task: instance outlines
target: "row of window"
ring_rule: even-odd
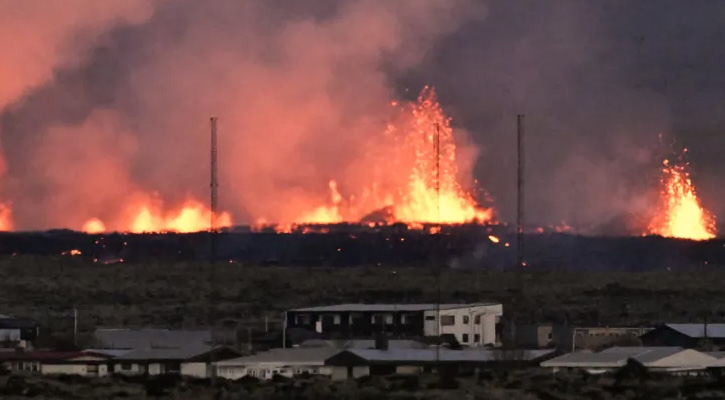
[[[442,326],[451,326],[456,324],[456,315],[442,315],[440,321]],[[462,324],[470,324],[470,316],[466,315],[462,315]],[[477,314],[474,318],[474,324],[481,324],[481,316]],[[436,317],[433,315],[429,315],[425,317],[425,321],[435,321]]]
[[[469,334],[464,334],[466,333],[462,334],[461,343],[469,343]],[[474,334],[474,338],[473,343],[479,343],[481,342],[481,338],[480,334]]]
[[[312,374],[317,374],[320,372],[318,367],[304,369],[300,368],[286,368],[264,369],[251,369],[247,370],[247,375],[258,378],[265,378],[270,375],[285,375],[291,373],[297,375],[302,374],[306,372]],[[233,369],[223,369],[221,372],[222,375],[229,375],[233,374]]]
[[[390,325],[394,324],[394,316],[391,314],[376,314],[371,316],[370,322],[377,325],[385,324]],[[321,321],[323,325],[341,325],[341,315],[321,315]],[[295,321],[296,325],[304,326],[305,325],[310,325],[312,320],[312,316],[307,314],[299,314],[295,316]],[[401,315],[400,323],[404,325],[413,323],[413,322],[416,317],[412,315]],[[354,316],[350,315],[348,323],[351,325],[362,322],[363,316]]]
[[[371,322],[376,325],[386,324],[391,326],[394,322],[394,316],[391,314],[376,314],[371,316]],[[323,325],[341,325],[341,315],[322,315],[321,320]],[[296,325],[302,326],[311,324],[312,316],[308,314],[296,314],[295,319]],[[448,326],[456,324],[456,315],[441,315],[441,326]],[[416,316],[403,314],[400,319],[402,324],[411,324],[414,320]],[[360,321],[363,317],[351,315],[349,318],[349,324],[353,325],[356,321]],[[462,315],[462,324],[470,324],[470,315]],[[481,316],[477,314],[474,318],[474,324],[481,324]],[[435,315],[429,315],[425,317],[425,321],[436,321]]]

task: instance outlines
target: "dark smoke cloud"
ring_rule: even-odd
[[[698,190],[708,207],[718,214],[725,214],[721,181],[725,168],[718,151],[725,145],[725,119],[720,111],[725,105],[725,49],[720,45],[725,37],[725,5],[716,2],[658,1],[559,1],[555,3],[530,0],[489,2],[489,17],[483,24],[469,24],[445,41],[435,56],[429,57],[417,76],[407,78],[404,83],[412,87],[424,81],[436,84],[444,104],[454,110],[459,122],[471,130],[482,149],[475,175],[494,194],[504,219],[515,220],[515,113],[527,113],[527,205],[530,221],[553,224],[563,219],[570,223],[599,225],[620,214],[641,213],[652,207],[660,160],[669,153],[667,144],[676,141],[676,148],[690,147],[689,159]]]
[[[483,5],[469,0],[401,1],[319,1],[303,7],[296,1],[217,1],[213,3],[192,1],[158,2],[151,17],[139,24],[107,24],[108,30],[93,38],[94,45],[81,62],[70,65],[56,64],[52,77],[7,108],[0,119],[9,168],[4,187],[13,203],[18,224],[23,227],[79,226],[83,221],[78,219],[123,210],[127,197],[155,191],[165,203],[178,203],[188,195],[205,199],[208,173],[207,119],[211,114],[221,116],[221,159],[223,206],[233,212],[239,222],[252,222],[257,216],[282,221],[296,217],[311,203],[325,202],[328,179],[338,178],[342,186],[353,186],[359,176],[336,176],[361,156],[372,132],[381,133],[389,101],[395,96],[384,70],[401,72],[414,68],[437,39],[457,29],[461,23],[485,16]],[[115,227],[126,221],[118,214],[111,225]],[[80,210],[64,211],[74,203]]]
[[[0,76],[23,75],[22,85],[0,87],[0,138],[8,165],[0,196],[13,202],[17,224],[22,227],[45,227],[80,223],[85,216],[114,217],[108,209],[121,209],[128,196],[155,191],[169,204],[190,195],[205,199],[207,174],[206,121],[209,115],[221,116],[222,204],[242,223],[259,216],[275,219],[293,218],[300,211],[289,205],[325,200],[328,179],[339,178],[342,191],[359,180],[351,166],[369,143],[370,132],[379,132],[389,99],[414,96],[425,83],[435,85],[444,106],[470,134],[480,150],[474,176],[493,197],[504,221],[515,220],[515,113],[527,113],[527,203],[529,219],[540,223],[603,224],[622,214],[642,214],[652,207],[659,164],[671,141],[690,147],[690,160],[700,195],[714,212],[724,216],[722,178],[725,166],[722,160],[725,94],[724,3],[646,0],[544,2],[536,0],[496,1],[226,1],[204,2],[186,0],[170,2],[120,2],[71,14],[29,6],[23,16],[0,11],[0,34],[6,44],[19,35],[38,47],[11,64],[0,60]],[[82,205],[83,211],[66,212],[69,203]],[[3,21],[24,29],[17,35]],[[20,2],[0,2],[0,7]]]

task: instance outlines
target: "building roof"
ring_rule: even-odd
[[[614,347],[597,353],[585,352],[570,353],[541,363],[541,367],[590,368],[614,368],[624,366],[630,358],[645,366],[671,368],[696,366],[700,367],[709,366],[716,362],[715,358],[695,350],[678,347]]]
[[[307,340],[299,344],[299,348],[310,348],[331,347],[339,349],[348,349],[352,348],[359,349],[374,349],[376,344],[375,340],[332,340],[312,339],[314,340]],[[413,340],[388,340],[387,343],[389,349],[416,349],[429,348],[426,344]]]
[[[142,329],[128,329],[124,328],[112,329],[97,329],[95,332],[96,347],[102,349],[138,349],[161,348],[173,349],[186,348],[197,345],[211,344],[211,334],[209,330],[175,330],[146,328]]]
[[[295,312],[385,312],[416,312],[436,310],[439,306],[441,310],[447,310],[483,306],[493,306],[500,305],[500,303],[481,303],[459,304],[440,304],[440,306],[434,303],[429,304],[342,304],[326,306],[311,307],[289,310]]]
[[[171,348],[139,349],[129,351],[116,357],[115,360],[135,361],[138,360],[148,361],[159,360],[178,360],[180,361],[190,359],[209,352],[210,348],[209,346],[192,346],[181,348],[169,349]]]
[[[431,363],[439,361],[444,362],[463,362],[480,363],[502,361],[532,361],[556,353],[556,350],[549,349],[545,350],[495,350],[473,349],[454,350],[442,349],[438,352],[434,349],[391,349],[387,350],[369,349],[349,349],[342,352],[356,357],[368,363]],[[337,363],[333,360],[329,360],[333,366]]]
[[[718,359],[724,359],[725,357],[725,351],[714,351],[712,352],[706,352],[706,354]]]
[[[284,364],[318,364],[322,365],[328,358],[340,352],[342,350],[332,347],[315,347],[309,348],[298,347],[294,348],[279,348],[249,356],[241,357],[225,361],[216,362],[217,366],[243,366],[263,363]]]
[[[90,355],[77,352],[45,351],[30,351],[26,352],[20,351],[14,351],[12,352],[0,352],[0,361],[19,361],[23,360],[32,361],[47,361],[66,360],[86,355]]]
[[[5,318],[0,318],[0,328],[7,329],[36,329],[38,326],[37,322],[29,318],[4,317]]]
[[[665,324],[664,326],[679,332],[687,336],[694,338],[702,338],[706,337],[713,338],[725,338],[725,324],[697,324],[688,323],[684,324]],[[706,331],[708,335],[705,335]]]
[[[127,353],[132,350],[124,349],[86,349],[81,352],[87,354],[100,355],[104,355],[108,357],[114,358]]]

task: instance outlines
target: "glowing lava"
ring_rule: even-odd
[[[668,160],[663,160],[660,197],[661,205],[659,212],[651,222],[647,231],[651,234],[661,235],[665,237],[682,238],[694,240],[706,240],[716,237],[715,218],[701,206],[688,172],[686,162],[679,165],[672,163]]]
[[[106,232],[106,228],[103,222],[96,218],[94,218],[87,221],[83,226],[82,230],[87,233],[92,234],[97,234]]]
[[[147,202],[142,202],[131,206],[131,217],[129,221],[116,229],[117,231],[137,233],[166,232],[189,233],[210,230],[212,212],[198,201],[189,199],[180,207],[171,211],[165,211],[160,207]],[[83,227],[83,231],[90,233],[100,233],[107,232],[106,225],[100,220],[95,218],[86,222]],[[217,228],[231,227],[232,223],[231,215],[227,212],[222,212],[217,214],[215,224]]]
[[[416,103],[401,105],[397,102],[391,102],[396,114],[381,137],[363,159],[357,163],[361,171],[356,187],[347,187],[349,195],[343,196],[336,180],[329,180],[329,197],[326,203],[307,206],[308,211],[302,213],[292,221],[280,221],[276,228],[277,232],[288,232],[295,224],[325,224],[347,222],[373,224],[386,224],[401,222],[421,229],[424,223],[462,224],[472,222],[481,223],[492,222],[494,218],[493,210],[479,205],[470,191],[465,189],[458,180],[471,173],[459,169],[459,157],[450,118],[446,117],[437,99],[433,88],[425,87],[420,94]]]
[[[209,230],[211,226],[211,211],[206,208],[203,204],[194,200],[187,200],[183,206],[179,209],[165,214],[153,209],[147,205],[142,205],[133,221],[130,231],[135,233],[152,232],[175,232],[184,233],[204,231]],[[223,212],[216,216],[216,228],[228,227],[232,224],[230,214]]]
[[[12,211],[9,205],[0,202],[0,231],[13,231],[12,215]]]

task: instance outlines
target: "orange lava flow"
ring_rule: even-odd
[[[687,164],[677,165],[672,163],[668,160],[664,160],[662,172],[660,199],[662,204],[658,212],[649,225],[648,233],[668,237],[696,240],[706,240],[716,237],[715,217],[702,207],[698,198],[693,184],[687,171]]]
[[[364,165],[358,186],[346,188],[350,194],[344,195],[336,180],[329,180],[328,202],[307,205],[308,209],[292,221],[280,221],[275,230],[279,232],[289,232],[293,226],[301,224],[364,223],[370,225],[402,222],[413,228],[422,228],[422,224],[429,223],[457,224],[474,222],[485,223],[494,221],[493,209],[480,206],[470,192],[461,185],[457,148],[450,119],[444,113],[437,99],[433,87],[424,87],[416,102],[405,105],[395,102],[390,103],[397,113],[373,149],[357,164]]]
[[[96,218],[94,218],[87,221],[83,226],[82,231],[91,234],[97,234],[106,232],[106,228],[104,223]]]
[[[132,206],[132,216],[129,223],[116,230],[134,233],[169,232],[186,233],[208,231],[211,226],[211,211],[198,201],[189,199],[180,207],[171,211],[165,211],[148,203],[142,203]],[[84,224],[83,231],[90,233],[99,233],[108,231],[103,222],[94,218]],[[231,227],[232,223],[231,215],[227,212],[222,212],[216,215],[215,228]]]
[[[0,202],[0,231],[12,231],[13,229],[12,214],[12,210],[9,205]]]

